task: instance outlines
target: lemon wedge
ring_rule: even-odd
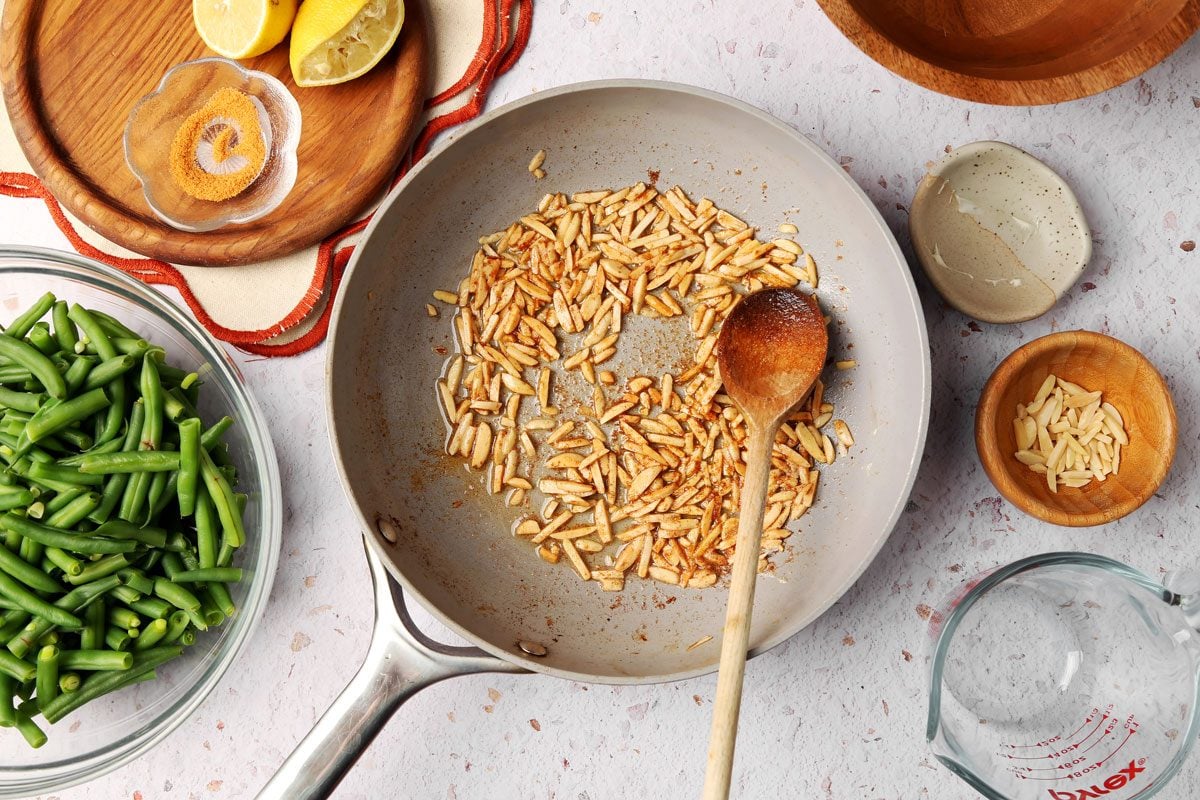
[[[279,44],[286,37],[296,15],[297,0],[193,0],[193,18],[197,31],[207,46],[221,55],[233,59],[244,59],[263,54]]]
[[[394,44],[403,25],[405,14],[403,0],[306,0],[301,6],[292,29],[290,49],[290,66],[297,86],[306,87],[328,85],[346,82],[364,74],[377,64]]]

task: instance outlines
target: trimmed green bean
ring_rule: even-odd
[[[140,377],[140,389],[146,408],[146,416],[144,424],[140,449],[147,450],[159,450],[162,441],[163,423],[164,393],[158,370],[158,363],[153,353],[147,353],[142,360],[142,369]]]
[[[43,708],[56,698],[59,693],[59,673],[61,658],[61,651],[55,645],[47,645],[41,649],[37,658],[35,682],[35,696],[39,708]]]
[[[127,393],[126,384],[124,378],[119,378],[109,383],[103,390],[112,401],[95,441],[103,443],[118,438],[125,423],[125,414]]]
[[[11,531],[38,542],[48,547],[56,547],[66,550],[84,554],[109,554],[130,552],[138,547],[135,541],[102,539],[50,527],[22,518],[11,511],[0,518],[0,529]]]
[[[25,368],[14,366],[0,366],[0,384],[9,385],[18,385],[33,382],[33,376],[31,372]]]
[[[36,666],[6,651],[0,650],[0,671],[11,676],[22,683],[32,680],[36,674]]]
[[[57,722],[73,711],[99,697],[136,681],[144,675],[153,672],[158,666],[180,655],[182,649],[177,646],[162,646],[136,653],[131,668],[121,671],[96,673],[83,684],[79,691],[61,695],[42,712],[45,718],[52,724]]]
[[[0,491],[0,511],[8,511],[14,509],[27,507],[34,502],[36,498],[31,491],[23,489],[11,491]]]
[[[121,628],[130,629],[141,627],[142,621],[138,614],[128,608],[118,607],[109,608],[108,615],[108,620],[111,624]]]
[[[117,353],[106,330],[102,327],[99,321],[105,315],[90,311],[77,304],[72,304],[67,317],[77,325],[90,345],[102,359],[106,360],[116,357]]]
[[[50,311],[56,302],[55,296],[51,293],[46,293],[37,300],[31,307],[14,319],[3,332],[5,336],[19,340],[24,338],[32,329],[36,323]]]
[[[245,531],[241,515],[236,510],[236,502],[229,484],[214,463],[208,453],[202,450],[200,455],[201,459],[201,472],[207,491],[213,502],[222,526],[224,541],[234,548],[242,546],[245,541]]]
[[[213,627],[221,624],[225,618],[223,611],[219,608],[215,600],[205,586],[201,590],[198,596],[201,601],[201,608],[199,613],[207,627]]]
[[[88,457],[96,455],[105,455],[121,451],[123,444],[123,440],[113,440],[88,448],[77,448],[88,452],[82,452],[76,455],[59,459],[59,465],[78,467],[82,461]]]
[[[15,727],[17,718],[14,705],[15,689],[15,679],[7,673],[0,672],[0,727],[10,728]]]
[[[134,642],[133,649],[135,653],[150,649],[161,643],[165,637],[168,629],[168,623],[166,619],[160,618],[152,621],[146,625],[141,634]]]
[[[93,671],[127,670],[133,666],[134,659],[131,653],[111,650],[97,649],[99,650],[67,650],[62,652],[60,658],[60,665],[62,669]]]
[[[216,526],[216,513],[210,497],[205,489],[201,489],[198,494],[194,518],[196,529],[196,549],[199,567],[207,569],[217,567],[218,540]]]
[[[51,333],[49,325],[44,322],[37,322],[29,332],[26,337],[28,342],[45,355],[52,357],[58,353],[59,349],[58,345]]]
[[[190,625],[190,618],[186,611],[176,610],[171,613],[168,618],[168,627],[165,639],[167,643],[175,643]]]
[[[139,614],[151,619],[165,619],[175,610],[174,607],[165,601],[155,597],[144,597],[129,604],[130,608]]]
[[[37,701],[27,700],[17,707],[17,714],[16,727],[30,746],[35,749],[42,747],[47,741],[46,735],[32,719],[37,710]]]
[[[103,475],[84,473],[78,468],[50,463],[34,462],[28,471],[28,477],[35,481],[50,481],[81,486],[101,486],[104,482]]]
[[[228,568],[212,567],[214,568],[191,569],[179,572],[171,577],[171,581],[177,583],[234,583],[242,581],[243,571],[239,568]]]
[[[168,451],[146,451],[88,455],[80,460],[79,471],[85,474],[101,476],[120,473],[161,472],[168,472],[180,469],[181,459],[180,453]]]
[[[0,387],[0,407],[9,408],[31,414],[36,412],[47,399],[47,395],[43,393],[22,392]]]
[[[78,331],[68,315],[69,307],[65,301],[58,301],[53,304],[52,319],[55,337],[60,347],[64,352],[71,353],[75,352],[75,347],[78,341]]]
[[[198,418],[183,420],[178,427],[180,437],[179,468],[179,477],[177,483],[177,493],[179,505],[179,512],[182,517],[192,516],[196,513],[197,503],[197,487],[200,473],[201,423]]]
[[[58,354],[59,348],[57,343],[50,331],[49,325],[44,322],[37,322],[26,336],[26,340],[42,353],[50,357],[54,360],[54,356]]]
[[[55,601],[54,605],[59,608],[80,611],[97,597],[117,587],[120,581],[114,576],[75,588]],[[24,657],[33,646],[42,636],[53,628],[54,624],[42,616],[34,619],[18,634],[7,642],[8,651],[19,658]]]
[[[51,516],[45,521],[49,527],[62,528],[73,528],[85,519],[100,503],[101,497],[97,492],[86,492],[72,499],[64,505],[55,510],[53,501],[47,505],[47,511],[51,511]]]
[[[99,362],[89,373],[83,387],[84,391],[105,387],[131,370],[137,362],[137,357],[130,355],[123,355]]]
[[[155,548],[161,548],[167,545],[167,532],[163,529],[150,527],[142,528],[123,520],[110,520],[97,528],[92,534],[107,537],[114,539],[129,540],[143,543]]]
[[[158,517],[170,505],[172,501],[177,501],[177,486],[179,473],[177,472],[166,473],[166,479],[165,483],[162,487],[160,494],[150,508],[150,518],[153,519]],[[155,487],[151,485],[151,495],[153,495]]]
[[[102,599],[97,599],[88,605],[84,611],[85,625],[80,634],[80,648],[86,650],[101,649],[107,629],[107,610],[106,605]]]
[[[149,578],[141,571],[133,568],[126,568],[118,571],[118,577],[123,585],[128,586],[143,595],[148,595],[153,593],[153,580]]]
[[[73,585],[79,585],[91,582],[114,574],[131,565],[125,553],[119,553],[104,557],[86,564],[78,576],[67,576],[66,581]]]
[[[219,420],[201,434],[201,446],[206,450],[210,449],[220,442],[225,433],[233,426],[234,420],[229,416],[225,416]]]
[[[60,675],[58,685],[61,693],[68,693],[78,691],[82,683],[82,679],[78,672],[65,672]]]
[[[26,426],[26,434],[31,442],[37,442],[42,438],[82,420],[101,410],[109,407],[112,402],[102,389],[97,389],[51,406],[45,403],[41,409]]]
[[[182,554],[187,552],[186,548],[177,552],[167,552],[162,555],[162,563],[163,571],[167,574],[168,579],[173,580],[174,576],[186,570],[187,568],[184,563],[182,558]]]
[[[115,337],[131,338],[138,339],[138,334],[107,313],[92,309],[91,313],[95,319],[103,328],[106,332]]]
[[[124,492],[118,514],[119,518],[128,522],[135,522],[145,506],[149,491],[151,482],[149,473],[141,472],[130,473],[129,481]]]
[[[6,573],[0,571],[0,592],[10,599],[19,604],[27,611],[37,617],[42,618],[53,624],[68,627],[78,627],[83,625],[82,620],[74,614],[47,602],[30,591]]]
[[[69,366],[64,374],[64,379],[69,394],[75,394],[85,383],[92,370],[98,362],[95,358],[82,356],[75,359]]]
[[[155,515],[154,509],[161,503],[163,497],[167,497],[168,501],[174,498],[174,493],[167,496],[166,491],[167,485],[173,475],[178,473],[170,472],[157,472],[155,473],[147,473],[150,477],[146,501],[146,520],[141,524],[148,524]]]
[[[155,582],[155,594],[162,599],[183,611],[198,611],[201,606],[200,600],[191,591],[164,578],[158,578]]]
[[[84,567],[83,562],[75,558],[60,548],[56,547],[45,547],[44,553],[45,557],[55,566],[62,570],[65,575],[69,577],[79,575],[82,571]]]
[[[110,591],[109,596],[128,605],[141,599],[143,595],[132,587],[127,585],[118,585]]]
[[[24,610],[19,609],[15,612],[11,612],[5,616],[5,621],[0,627],[0,641],[6,642],[22,633],[33,617]]]
[[[44,592],[59,593],[65,591],[63,586],[33,564],[28,562],[6,548],[0,546],[0,570],[19,581],[31,590]]]
[[[129,479],[129,474],[117,474],[110,477],[104,487],[100,506],[89,515],[89,519],[98,524],[106,522],[122,501]],[[121,452],[131,452],[136,450],[144,419],[144,403],[139,399],[132,407]]]
[[[51,360],[27,342],[6,335],[0,337],[0,358],[26,369],[30,372],[34,379],[40,383],[51,397],[61,400],[67,396],[66,385],[62,375]]]
[[[110,627],[106,630],[105,639],[105,644],[114,651],[123,652],[129,651],[133,645],[135,637],[127,630],[115,627]]]

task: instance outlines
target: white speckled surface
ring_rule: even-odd
[[[813,0],[664,0],[645,4],[541,0],[529,50],[491,97],[496,104],[557,84],[600,77],[634,76],[690,82],[737,96],[780,116],[826,148],[865,187],[907,248],[905,207],[925,168],[947,145],[992,138],[1014,143],[1052,165],[1075,187],[1096,234],[1091,268],[1057,308],[1034,322],[1008,327],[978,325],[941,305],[920,275],[933,348],[934,392],[930,445],[911,505],[873,568],[821,622],[749,665],[734,796],[851,800],[954,800],[975,796],[934,762],[924,747],[925,615],[960,578],[1019,556],[1050,549],[1083,548],[1123,559],[1150,573],[1197,563],[1197,410],[1200,253],[1182,251],[1180,243],[1200,237],[1196,132],[1200,117],[1200,39],[1142,78],[1091,100],[1038,109],[991,108],[944,98],[900,81],[861,55],[826,21]],[[247,376],[273,423],[288,499],[284,553],[271,605],[251,647],[202,709],[151,755],[92,784],[55,795],[62,800],[250,798],[353,673],[366,647],[371,615],[365,564],[331,463],[322,398],[323,350],[297,359],[271,362],[243,359]],[[510,798],[588,800],[695,797],[700,787],[713,677],[662,687],[596,688],[540,677],[481,676],[440,684],[405,706],[336,794],[337,800]],[[971,437],[972,410],[983,380],[1002,356],[1028,338],[1068,326],[1102,330],[1132,343],[1158,364],[1176,393],[1181,433],[1177,465],[1157,498],[1124,521],[1099,529],[1058,529],[1031,521],[1000,500],[977,464]],[[64,247],[40,204],[5,199],[0,202],[0,240]],[[1200,795],[1200,755],[1159,797],[1180,800]]]

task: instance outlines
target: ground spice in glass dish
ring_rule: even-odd
[[[224,87],[215,92],[202,108],[190,115],[179,128],[172,143],[169,164],[171,175],[180,188],[191,197],[201,200],[218,202],[230,199],[242,193],[257,179],[267,161],[268,149],[258,107],[248,95],[234,88]]]

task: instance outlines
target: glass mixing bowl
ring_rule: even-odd
[[[137,684],[90,703],[52,726],[38,719],[49,740],[40,750],[30,749],[15,730],[0,729],[0,798],[26,797],[58,790],[98,777],[142,755],[164,739],[203,702],[244,648],[266,605],[277,566],[282,535],[281,494],[278,464],[265,421],[234,362],[193,319],[159,294],[117,271],[74,254],[32,248],[0,250],[0,320],[7,322],[49,290],[59,298],[112,314],[150,341],[167,349],[169,363],[200,374],[204,383],[199,410],[207,422],[228,414],[237,421],[225,438],[239,473],[238,490],[249,495],[246,517],[247,542],[233,562],[245,570],[245,579],[230,589],[239,612],[220,627],[199,635],[196,643],[179,658],[158,669],[158,680]]]

